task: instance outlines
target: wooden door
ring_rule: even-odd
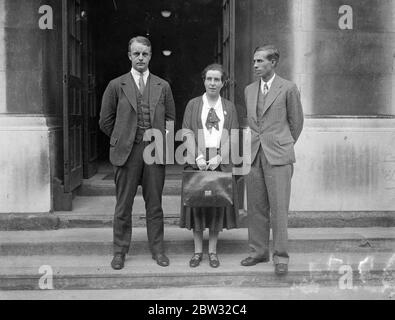
[[[82,184],[83,174],[83,104],[84,100],[83,93],[84,88],[82,76],[82,57],[83,49],[82,36],[83,32],[82,27],[81,13],[82,9],[82,0],[62,0],[63,22],[63,122],[64,164],[64,193],[70,193]]]
[[[224,96],[231,101],[234,102],[235,92],[235,70],[234,66],[235,62],[235,0],[223,0],[223,22],[222,45],[222,63],[229,77],[229,81],[225,85],[223,91]]]
[[[229,77],[229,81],[224,85],[223,94],[227,99],[235,103],[235,28],[235,21],[236,7],[235,0],[223,0],[222,11],[223,9],[223,19],[221,40],[222,44],[222,63]],[[246,190],[244,178],[239,178],[238,181],[239,205],[242,215],[245,215],[247,211]],[[242,136],[240,133],[239,141],[242,141]],[[242,153],[242,147],[239,152]]]
[[[84,103],[84,133],[83,156],[83,168],[84,172],[83,175],[85,179],[88,179],[97,173],[98,145],[98,134],[99,130],[98,126],[99,118],[97,107],[96,75],[94,45],[92,25],[90,23],[91,16],[87,15],[82,22],[87,26],[84,29],[83,46],[84,50],[83,59],[83,78],[85,86],[85,95],[86,103]],[[88,7],[88,12],[92,11]]]

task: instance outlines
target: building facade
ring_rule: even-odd
[[[244,87],[253,81],[252,56],[254,48],[267,42],[279,46],[281,57],[278,74],[297,83],[300,90],[306,119],[304,130],[296,146],[296,162],[292,188],[291,211],[395,211],[395,1],[387,0],[211,0],[168,1],[0,0],[0,213],[49,213],[58,210],[71,210],[73,196],[85,179],[95,174],[98,162],[106,151],[106,140],[100,133],[97,125],[101,96],[107,82],[131,68],[127,59],[127,42],[133,35],[146,34],[151,38],[154,48],[151,70],[171,83],[177,104],[177,120],[182,119],[186,101],[201,92],[200,72],[210,62],[221,61],[232,77],[224,92],[236,105],[241,123],[245,123]],[[173,53],[170,57],[163,55],[165,51]],[[163,14],[166,8],[171,17]]]

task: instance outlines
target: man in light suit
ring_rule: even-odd
[[[165,173],[164,158],[150,165],[146,164],[143,158],[144,149],[151,143],[143,139],[147,130],[156,129],[160,131],[165,142],[166,121],[175,121],[175,106],[171,88],[166,81],[150,73],[148,69],[152,54],[152,47],[150,41],[144,37],[136,37],[130,40],[128,48],[128,54],[132,64],[132,70],[126,74],[111,81],[104,93],[103,98],[99,124],[101,129],[110,139],[110,160],[114,167],[116,191],[116,204],[113,227],[114,245],[114,255],[111,265],[113,269],[118,270],[124,268],[125,256],[129,251],[132,232],[132,216],[131,212],[138,186],[141,185],[145,202],[148,240],[153,259],[161,266],[169,266],[169,259],[165,256],[163,243],[164,233],[162,202],[162,193],[164,185]]]
[[[276,275],[287,275],[289,258],[287,247],[288,236],[287,230],[291,185],[291,178],[293,174],[293,164],[295,160],[294,146],[303,128],[303,113],[300,98],[300,94],[295,84],[276,75],[275,70],[279,62],[280,55],[278,50],[272,45],[265,45],[256,49],[254,53],[254,72],[260,79],[245,88],[245,100],[247,111],[248,122],[251,132],[251,170],[247,178],[247,193],[248,223],[250,254],[247,258],[241,261],[242,266],[251,266],[261,262],[266,262],[270,261],[269,245],[270,223],[272,224],[274,253],[273,251],[273,259]]]

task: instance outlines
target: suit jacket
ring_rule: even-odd
[[[206,155],[206,149],[204,141],[203,124],[201,119],[203,104],[203,97],[201,96],[188,101],[184,115],[182,128],[186,130],[186,136],[190,134],[190,139],[186,141],[189,150],[195,150],[195,154],[191,155],[194,164],[199,154]],[[221,141],[222,150],[226,151],[229,150],[229,155],[223,155],[223,160],[228,159],[227,163],[221,165],[221,169],[224,171],[232,171],[231,156],[231,150],[238,147],[237,141],[230,140],[232,129],[239,129],[238,117],[236,109],[233,103],[228,100],[221,97],[222,104],[224,115],[224,124],[223,128],[227,130],[229,135],[227,137],[224,130]],[[194,141],[194,146],[191,146],[187,141]],[[198,143],[200,138],[201,143]]]
[[[268,161],[271,165],[283,165],[290,164],[295,162],[294,144],[298,139],[303,127],[304,120],[302,107],[300,99],[300,94],[295,84],[276,75],[269,92],[265,100],[263,118],[258,122],[257,115],[257,110],[258,90],[260,90],[260,82],[259,80],[246,87],[245,92],[245,101],[247,109],[247,114],[248,122],[251,132],[251,163],[255,159],[260,146],[261,146]]]
[[[105,91],[103,97],[99,124],[101,129],[110,139],[110,161],[115,166],[123,166],[127,160],[133,148],[137,127],[137,99],[132,76],[130,72],[122,76],[111,81]],[[149,85],[149,96],[150,116],[152,128],[160,130],[163,138],[163,146],[157,145],[156,148],[163,148],[163,158],[160,163],[165,163],[165,147],[166,121],[175,121],[175,105],[170,85],[164,80],[150,73],[147,83],[147,88]]]

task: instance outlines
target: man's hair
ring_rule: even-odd
[[[274,60],[276,61],[276,66],[279,62],[280,58],[280,53],[278,49],[273,45],[262,45],[264,46],[260,46],[255,49],[254,54],[257,52],[265,51],[268,52],[267,59],[271,61]]]
[[[131,45],[135,42],[139,43],[151,48],[152,51],[152,46],[150,40],[148,38],[141,36],[136,36],[138,37],[133,37],[129,42],[128,47],[128,51],[129,53],[131,49]]]
[[[217,63],[215,63],[207,66],[203,71],[201,75],[202,75],[202,79],[205,80],[206,78],[207,72],[211,70],[212,71],[217,71],[221,72],[221,80],[224,84],[227,79],[227,76],[225,71],[222,65]]]

